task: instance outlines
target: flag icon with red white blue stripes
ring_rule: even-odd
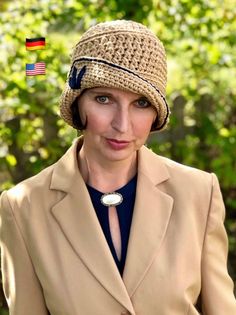
[[[27,62],[26,67],[26,76],[44,75],[46,74],[46,70],[45,63],[43,62],[38,62],[34,64],[28,64]]]

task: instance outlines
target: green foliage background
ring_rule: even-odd
[[[152,29],[164,43],[167,52],[169,70],[167,96],[172,111],[172,115],[169,128],[165,131],[151,136],[149,144],[155,152],[172,158],[182,163],[216,173],[219,178],[227,210],[226,225],[229,237],[229,271],[236,283],[236,128],[236,4],[235,0],[168,0],[164,1],[154,0],[49,0],[1,1],[0,3],[0,168],[0,192],[39,171],[59,158],[72,142],[77,133],[64,124],[58,115],[58,102],[69,68],[69,53],[83,31],[97,22],[115,19],[132,19],[143,23]],[[25,64],[45,60],[47,76],[25,77]],[[45,51],[25,51],[25,37],[45,36],[47,45]],[[8,314],[3,294],[1,294],[1,305],[0,314]]]

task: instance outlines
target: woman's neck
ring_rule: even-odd
[[[83,178],[85,183],[100,191],[105,193],[114,191],[120,188],[129,182],[135,175],[137,171],[137,152],[131,158],[124,161],[112,161],[108,163],[102,163],[86,155],[83,146],[78,155],[78,164]]]

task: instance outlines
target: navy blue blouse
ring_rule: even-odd
[[[102,229],[116,264],[118,268],[121,275],[123,274],[127,251],[131,224],[132,220],[134,204],[135,200],[137,179],[137,175],[132,179],[124,186],[116,191],[123,196],[123,200],[120,205],[116,206],[119,222],[121,233],[121,260],[119,261],[117,257],[116,252],[112,240],[110,231],[108,213],[108,208],[101,203],[100,199],[103,193],[99,191],[88,185],[87,186],[93,205]]]

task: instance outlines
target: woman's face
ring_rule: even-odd
[[[132,159],[137,150],[145,143],[150,131],[152,124],[156,118],[157,113],[148,100],[141,95],[135,93],[114,88],[99,87],[86,90],[79,98],[78,103],[81,119],[83,123],[88,122],[84,133],[84,148],[86,153],[92,158],[98,159],[103,162],[114,161],[118,161]]]

